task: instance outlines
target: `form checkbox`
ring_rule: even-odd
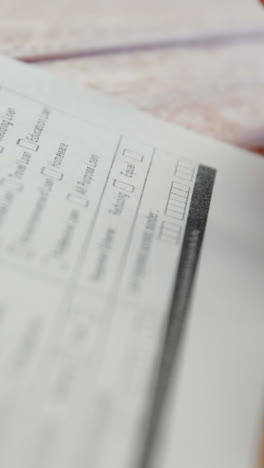
[[[178,182],[173,182],[172,187],[172,191],[175,190],[176,190],[184,192],[189,193],[190,189],[189,186]]]
[[[175,204],[170,201],[168,205],[168,208],[173,211],[180,213],[184,213],[185,209],[185,206],[179,206]]]
[[[187,201],[186,197],[182,197],[177,195],[175,195],[171,193],[170,196],[170,202],[174,204],[175,205],[180,206],[184,206],[186,205],[186,201]]]
[[[41,171],[42,174],[47,177],[51,178],[55,180],[60,181],[63,179],[63,175],[65,175],[61,172],[56,170],[56,169],[48,167],[43,167]]]
[[[113,186],[123,191],[130,192],[128,193],[133,193],[135,189],[135,186],[131,184],[115,179],[114,178]]]
[[[89,201],[85,198],[81,196],[77,195],[73,193],[69,193],[67,196],[67,199],[71,202],[80,206],[84,207],[88,207],[89,203]]]
[[[24,149],[28,149],[26,150],[31,151],[37,152],[39,148],[39,145],[31,141],[23,139],[19,139],[16,144]]]
[[[24,187],[24,185],[23,183],[11,178],[8,178],[4,180],[5,185],[6,185],[19,192],[23,191]]]
[[[187,181],[191,181],[193,176],[193,174],[189,172],[185,171],[183,171],[179,170],[176,175],[177,178]]]
[[[180,213],[170,209],[169,207],[166,212],[166,215],[170,217],[180,221],[184,219],[184,213]]]
[[[144,158],[145,157],[141,154],[135,151],[128,148],[125,148],[123,151],[123,156],[134,161],[139,162],[143,162]]]

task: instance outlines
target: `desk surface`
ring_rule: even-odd
[[[47,0],[42,2],[33,0],[2,0],[0,10],[0,52],[30,62],[38,62],[42,67],[76,82],[123,98],[161,118],[255,151],[264,154],[264,12],[256,0],[161,0],[83,0]]]
[[[264,153],[264,107],[260,101],[264,95],[264,63],[262,59],[264,46],[264,12],[257,0],[183,0],[165,0],[161,1],[145,0],[73,0],[58,0],[39,2],[32,0],[3,0],[1,4],[0,27],[0,52],[32,62],[37,61],[45,68],[62,75],[73,81],[119,96],[162,118],[252,150]]]

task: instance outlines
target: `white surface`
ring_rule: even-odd
[[[149,380],[166,317],[179,251],[174,247],[159,243],[154,236],[148,270],[140,293],[135,296],[130,292],[137,249],[150,211],[160,212],[165,203],[176,160],[185,159],[215,167],[217,175],[184,349],[180,372],[175,374],[175,382],[164,430],[165,435],[157,451],[157,467],[212,468],[252,468],[261,416],[264,382],[263,359],[263,311],[264,219],[263,215],[264,161],[255,156],[156,120],[127,105],[93,92],[76,89],[35,69],[1,58],[0,100],[1,116],[11,107],[17,109],[12,125],[8,126],[0,157],[2,198],[8,209],[3,215],[1,230],[1,287],[0,300],[3,324],[1,329],[3,358],[1,362],[1,434],[0,459],[2,468],[47,467],[131,467],[142,413],[148,397]],[[113,182],[123,170],[122,156],[126,147],[145,156],[140,170],[137,163],[133,182],[134,190],[121,216],[110,215],[116,194]],[[30,163],[22,166],[23,175],[13,174],[23,151],[16,144],[19,138],[33,140],[32,131],[44,106],[50,110],[39,140],[40,149],[30,155]],[[83,206],[72,205],[66,197],[78,193],[77,184],[89,165],[91,155],[99,155],[95,172],[81,195]],[[41,172],[43,167],[54,167],[54,157],[61,143],[69,145],[62,163],[56,167],[58,179],[50,186]],[[99,282],[95,278],[105,249],[113,254]],[[125,353],[128,347],[134,359],[144,356],[132,372]],[[23,183],[23,191],[8,190],[6,182],[15,179]],[[90,252],[79,249],[91,227]],[[97,220],[93,225],[97,202],[102,203]],[[64,255],[60,254],[65,238],[70,239]],[[126,261],[125,251],[129,238],[132,244]],[[137,207],[147,179],[142,204],[138,212]],[[136,215],[136,226],[130,238],[130,226]],[[107,174],[114,154],[116,159],[108,179]],[[31,218],[38,200],[38,217]],[[139,318],[148,326],[137,329]],[[108,181],[104,198],[100,198],[104,184]],[[108,416],[108,426],[101,415]],[[149,329],[149,313],[153,321]]]

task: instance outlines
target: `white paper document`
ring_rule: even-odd
[[[159,121],[125,104],[92,91],[75,88],[39,70],[2,57],[0,65],[0,467],[8,468],[254,468],[262,417],[264,390],[264,285],[264,162],[261,158]]]

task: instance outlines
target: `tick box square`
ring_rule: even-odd
[[[135,151],[128,148],[125,148],[123,151],[123,156],[137,162],[143,162],[144,158],[145,157],[141,154]]]
[[[24,187],[24,185],[23,183],[11,178],[6,178],[4,184],[19,192],[23,191]]]
[[[41,171],[42,174],[47,177],[51,178],[55,180],[60,181],[63,179],[63,173],[53,168],[47,167],[43,167]]]
[[[39,145],[31,141],[29,141],[24,139],[20,139],[17,141],[17,145],[29,151],[37,152],[39,148]]]
[[[81,196],[71,193],[70,192],[67,196],[67,199],[71,202],[80,206],[87,207],[88,207],[89,203],[89,201],[85,198]]]
[[[131,184],[121,181],[114,179],[113,184],[113,186],[121,190],[126,192],[133,193],[135,189],[135,186]]]

